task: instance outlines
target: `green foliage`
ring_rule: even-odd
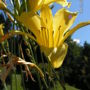
[[[55,87],[50,89],[51,90],[63,90],[62,86],[58,83],[60,82],[56,82],[56,83]],[[67,84],[65,85],[66,89],[67,90],[80,90]]]
[[[67,42],[69,46],[68,53],[63,65],[62,70],[63,68],[63,73],[66,84],[67,83],[71,85],[81,89],[84,90],[89,90],[90,88],[89,83],[90,85],[90,70],[89,72],[90,66],[90,44],[89,44],[85,42],[84,45],[85,46],[81,46],[74,42],[73,41],[70,36],[67,41]]]

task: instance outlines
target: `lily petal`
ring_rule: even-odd
[[[40,9],[44,1],[45,0],[29,0],[29,6],[31,11],[36,11]]]
[[[34,12],[40,9],[44,6],[48,5],[54,2],[56,2],[65,7],[65,6],[69,5],[68,4],[67,0],[29,0],[29,3],[30,11],[34,11]]]
[[[40,46],[41,52],[43,52],[47,57],[51,55],[51,51],[52,53],[54,48],[50,48],[42,46]]]
[[[67,53],[68,46],[65,42],[62,46],[61,48],[61,46],[55,49],[51,55],[49,57],[50,60],[52,65],[53,65],[54,68],[59,68],[62,64]]]
[[[67,6],[68,4],[67,0],[45,0],[44,4],[46,5],[50,4],[54,2],[56,2],[62,5],[63,6]]]
[[[66,1],[68,0],[60,0],[56,2],[60,4],[64,7],[69,5],[71,4]]]
[[[69,11],[64,8],[63,8],[58,11],[57,12],[54,17],[53,21],[54,25],[53,24],[54,30],[54,45],[55,47],[60,45],[60,41],[62,40],[65,33],[66,31],[67,33],[67,30],[71,27],[75,20],[77,15],[77,14],[75,11],[74,13]]]
[[[68,31],[65,35],[63,41],[63,42],[71,35],[76,31],[81,28],[85,26],[90,25],[90,21],[86,21],[88,22],[82,22],[78,24],[73,28]]]
[[[20,15],[22,16],[17,16],[16,19],[20,22],[26,27],[29,29],[30,29],[30,30],[36,37],[37,39],[39,35],[40,33],[40,28],[41,30],[40,26],[41,27],[40,21],[40,17],[38,15],[34,14],[32,15],[31,13],[27,12],[28,13],[25,12]]]
[[[41,25],[42,29],[45,28],[44,33],[45,35],[43,36],[47,36],[45,38],[46,42],[45,40],[46,44],[46,47],[53,47],[53,18],[51,10],[48,6],[46,6],[42,8],[41,11],[40,15],[41,17]],[[42,32],[42,31],[41,30],[41,32]]]

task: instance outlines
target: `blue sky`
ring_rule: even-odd
[[[67,0],[71,2],[72,2],[71,6],[68,10],[75,12],[78,11],[79,13],[76,19],[74,24],[72,25],[74,26],[78,24],[79,22],[86,21],[90,20],[90,0]],[[89,44],[90,42],[90,25],[87,26],[82,28],[75,32],[72,36],[73,39],[79,39],[80,41],[80,45],[84,45],[83,44],[86,40]],[[55,6],[53,10],[54,15],[55,14],[57,10],[61,8],[61,6],[56,4],[55,5]],[[81,3],[79,2],[82,1]]]

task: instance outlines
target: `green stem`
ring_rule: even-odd
[[[8,90],[5,82],[4,84],[4,89],[7,90]]]
[[[43,81],[47,89],[48,89],[48,86],[46,82],[47,82],[43,77]],[[42,63],[44,64],[44,61],[42,53],[41,54]],[[44,74],[46,78],[46,72],[45,74],[46,70],[45,71],[46,66],[45,68],[44,66]]]
[[[0,43],[7,39],[8,39],[13,36],[16,35],[21,35],[26,36],[34,40],[35,41],[36,41],[34,37],[31,35],[27,33],[20,31],[16,30],[18,31],[14,31],[14,30],[6,34],[0,38]]]
[[[15,82],[16,90],[17,90],[17,80],[16,69],[15,71]]]

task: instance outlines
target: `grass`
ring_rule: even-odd
[[[24,90],[21,84],[21,75],[19,74],[16,75],[16,77],[14,73],[12,76],[12,87],[9,85],[7,86],[8,90],[20,90]],[[59,83],[58,81],[57,81],[54,88],[48,89],[51,90],[63,90],[63,89]],[[65,85],[66,89],[67,90],[80,90],[67,84]],[[15,78],[16,78],[16,79],[15,80]],[[11,88],[12,88],[13,89],[11,89]]]
[[[57,82],[54,88],[49,89],[52,90],[63,90],[62,86],[58,83],[60,82]],[[67,90],[81,90],[79,89],[78,89],[67,84],[65,85],[66,89]]]
[[[15,75],[14,73],[12,76],[12,81],[11,85],[7,85],[7,90],[23,90],[23,88],[21,84],[21,75],[19,74]]]

